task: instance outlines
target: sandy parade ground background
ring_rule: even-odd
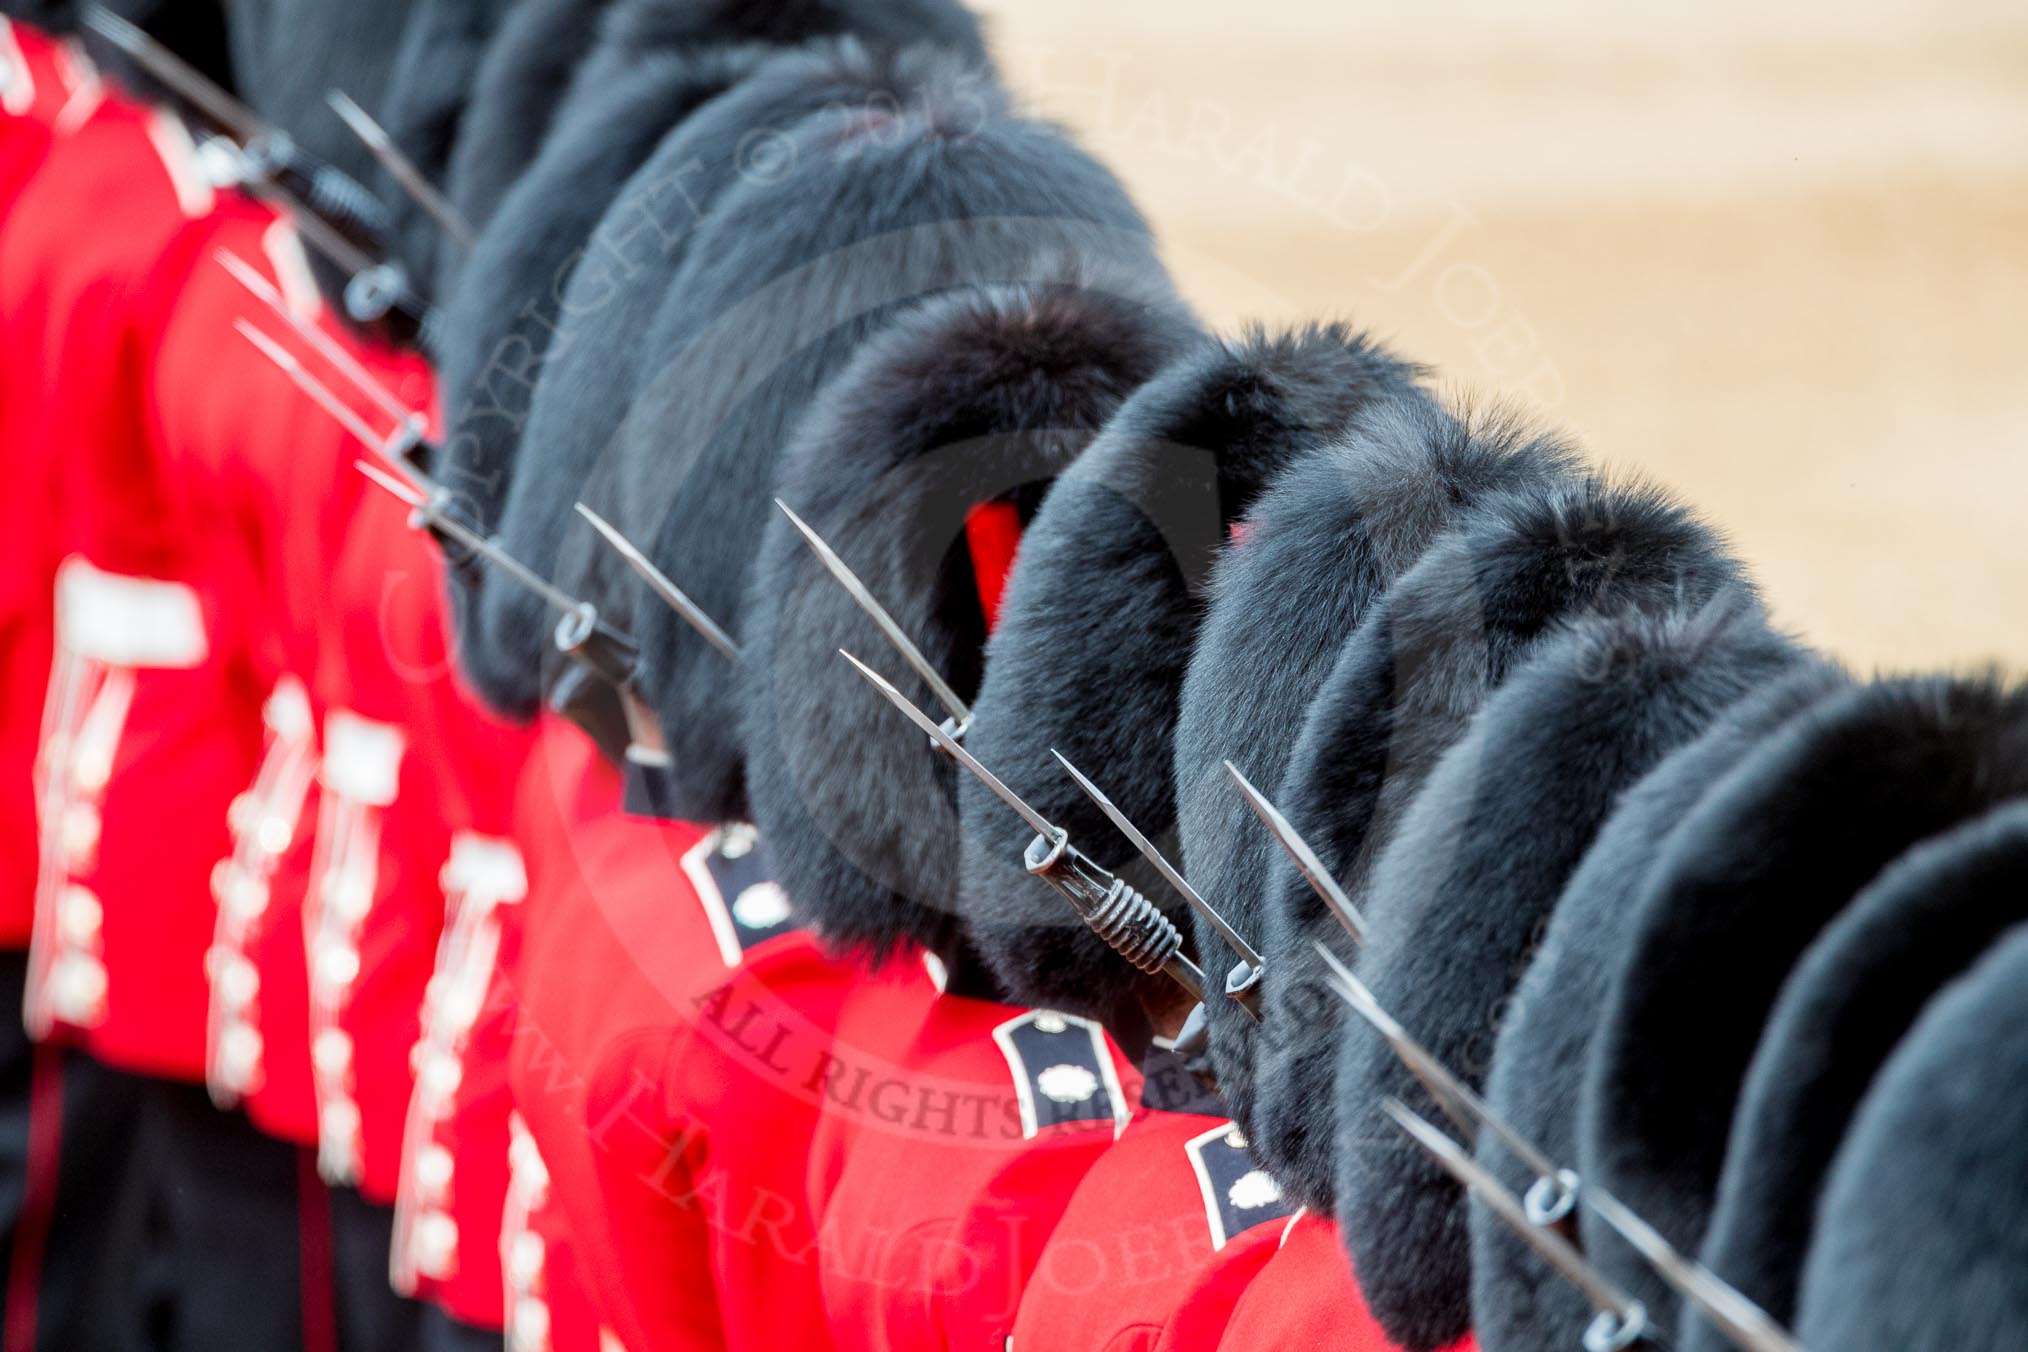
[[[1718,0],[1693,6],[1630,5],[1610,0],[1396,0],[1001,0],[985,3],[1009,81],[1033,109],[1067,122],[1120,171],[1153,219],[1184,294],[1212,324],[1346,317],[1438,368],[1447,388],[1515,400],[1574,431],[1599,462],[1670,483],[1728,531],[1759,571],[1781,622],[1867,671],[2001,659],[2028,667],[2028,10],[2021,0]]]

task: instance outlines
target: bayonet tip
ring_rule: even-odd
[[[1364,916],[1336,881],[1308,843],[1267,796],[1254,786],[1229,758],[1222,763],[1258,818],[1274,837],[1311,888],[1355,941],[1363,941],[1366,930]]]

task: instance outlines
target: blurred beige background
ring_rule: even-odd
[[[1345,316],[1438,368],[1448,388],[1523,400],[1576,432],[1597,460],[1669,482],[1726,529],[1758,567],[1781,621],[1864,669],[2028,660],[2028,6],[2021,0],[1725,0],[1668,8],[1603,0],[1472,0],[1379,4],[1335,0],[1003,0],[985,4],[1009,79],[1036,110],[1066,121],[1121,172],[1157,225],[1183,290],[1214,324]]]

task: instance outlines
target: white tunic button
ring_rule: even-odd
[[[546,1303],[532,1297],[524,1297],[516,1302],[512,1311],[510,1337],[514,1352],[546,1352],[549,1347],[550,1313]]]
[[[54,1013],[63,1022],[78,1026],[91,1026],[104,1018],[108,988],[108,974],[103,964],[90,955],[73,952],[62,956],[52,970],[50,992]]]
[[[236,1021],[228,1025],[221,1034],[217,1055],[216,1074],[225,1087],[240,1095],[252,1092],[260,1079],[264,1045],[261,1033],[248,1023]]]
[[[353,1040],[343,1029],[325,1028],[318,1032],[312,1043],[313,1064],[320,1075],[334,1079],[342,1077],[350,1071],[354,1054]]]
[[[73,885],[64,888],[59,897],[59,925],[66,944],[84,948],[96,948],[102,931],[104,918],[103,906],[94,893],[84,887]]]
[[[411,1232],[411,1251],[417,1270],[425,1277],[439,1281],[446,1280],[456,1272],[459,1237],[457,1223],[442,1210],[428,1210],[418,1217]]]
[[[420,1199],[427,1204],[442,1202],[451,1187],[455,1172],[455,1162],[452,1153],[441,1144],[431,1143],[424,1146],[417,1154],[413,1174]]]
[[[319,980],[328,990],[342,991],[357,978],[361,964],[360,955],[354,948],[340,944],[335,944],[321,949],[317,956],[317,972]]]
[[[61,845],[67,866],[75,871],[89,866],[102,834],[102,819],[98,810],[89,803],[73,802],[64,809],[61,820]]]
[[[509,1277],[517,1290],[530,1290],[542,1273],[546,1255],[546,1246],[541,1236],[524,1230],[513,1237],[509,1251]]]
[[[257,969],[245,956],[234,952],[219,953],[215,983],[215,991],[222,1005],[229,1013],[236,1014],[246,1008],[258,994],[260,981]]]

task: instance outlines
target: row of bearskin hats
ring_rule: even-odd
[[[461,553],[451,575],[462,666],[490,704],[522,719],[559,706],[619,748],[630,712],[652,711],[667,738],[669,815],[756,824],[780,884],[827,941],[879,961],[921,948],[941,958],[956,988],[1097,1018],[1129,1046],[1187,1003],[1166,973],[1128,964],[1022,864],[1032,830],[870,690],[839,649],[887,673],[920,709],[939,704],[770,500],[780,498],[847,562],[965,707],[963,747],[1103,866],[1170,913],[1207,976],[1202,1041],[1225,1105],[1289,1200],[1335,1216],[1371,1312],[1400,1347],[1429,1352],[1470,1336],[1493,1351],[1611,1345],[2007,1348],[2028,1328],[2028,799],[2028,693],[1995,673],[1865,678],[1773,626],[1750,573],[1720,532],[1664,488],[1603,473],[1557,435],[1436,393],[1431,373],[1343,323],[1211,336],[1174,291],[1146,222],[1110,171],[1001,88],[975,20],[951,0],[392,0],[347,4],[230,4],[240,93],[332,163],[376,172],[309,99],[336,83],[370,107],[476,234],[462,243],[386,182],[386,248],[423,296],[449,417],[425,467],[451,513],[594,609],[628,660],[591,669],[560,654],[546,601],[483,558]],[[1538,1220],[1604,1284],[1581,1287],[1382,1112],[1391,1100],[1464,1140],[1488,1188],[1569,1205]],[[1244,1003],[1221,993],[1233,954],[1223,929],[1183,903],[1058,766],[1055,752],[1090,774],[1262,958]],[[580,499],[631,537],[731,642],[710,643],[576,519]],[[1265,791],[1344,895],[1333,907],[1251,811],[1227,764]],[[1766,1313],[1726,1322],[1641,1235],[1657,1235]]]

